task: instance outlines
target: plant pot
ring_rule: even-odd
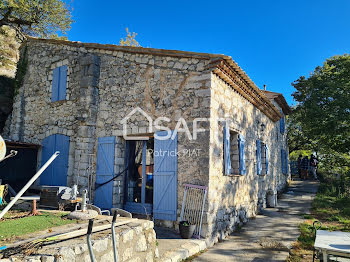
[[[184,223],[189,223],[186,221],[182,221],[179,223],[179,227],[180,235],[183,239],[188,239],[192,238],[196,225],[184,225]]]

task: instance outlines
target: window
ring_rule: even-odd
[[[245,162],[245,141],[244,136],[236,132],[229,129],[227,125],[224,128],[224,165],[225,175],[243,175],[246,173]]]
[[[63,65],[65,66],[56,67],[53,71],[52,84],[52,92],[51,101],[53,102],[66,99],[67,76],[67,65]]]
[[[231,174],[239,174],[240,161],[239,160],[239,148],[238,133],[231,130],[229,131],[230,135],[230,152],[231,170]]]
[[[256,141],[257,149],[256,151],[257,155],[257,174],[260,175],[264,175],[268,174],[269,170],[269,153],[268,146],[264,143],[259,140]]]
[[[286,150],[282,149],[281,150],[281,168],[282,174],[287,174],[288,172],[288,154]]]

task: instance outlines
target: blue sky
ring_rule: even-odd
[[[289,103],[293,103],[291,95],[293,91],[291,83],[302,75],[308,75],[317,65],[321,65],[326,58],[350,52],[350,0],[285,0],[197,1],[184,0],[172,1],[150,1],[73,0],[72,4],[74,24],[68,34],[68,39],[76,41],[118,44],[121,37],[126,37],[125,27],[138,34],[137,39],[143,47],[147,47],[202,52],[223,54],[230,55],[245,71],[254,82],[261,88],[266,84],[268,90],[283,93]]]

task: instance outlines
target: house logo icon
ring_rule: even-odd
[[[130,135],[131,134],[130,131],[131,129],[129,127],[129,135],[128,133],[128,121],[132,116],[136,114],[140,114],[146,118],[148,122],[148,129],[146,133],[153,133],[153,119],[143,110],[139,107],[136,107],[126,116],[119,122],[123,125],[123,136],[125,140],[148,140],[148,136],[142,136]]]

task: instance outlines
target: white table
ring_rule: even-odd
[[[323,230],[317,230],[316,233],[316,237],[314,246],[316,250],[322,252],[323,256],[323,261],[326,262],[328,261],[328,255],[340,256],[350,258],[350,232],[341,232],[337,231],[331,232]]]

